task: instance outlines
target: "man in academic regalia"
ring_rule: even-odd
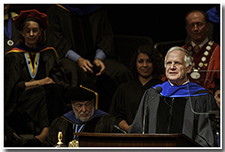
[[[91,83],[98,87],[99,92],[99,96],[101,96],[99,103],[99,109],[106,111],[108,111],[112,96],[116,89],[119,85],[128,81],[132,78],[127,67],[116,60],[116,53],[114,49],[114,35],[107,14],[107,10],[103,7],[99,5],[81,4],[75,4],[61,5],[57,4],[50,7],[47,12],[49,22],[49,26],[47,30],[47,44],[54,47],[57,51],[59,55],[60,61],[66,72],[71,87],[73,87],[83,83]]]
[[[51,147],[55,145],[58,141],[57,135],[60,130],[63,134],[63,138],[62,142],[68,146],[69,142],[75,140],[79,140],[79,137],[72,134],[85,131],[86,132],[115,132],[118,130],[113,126],[114,122],[114,117],[111,116],[107,113],[98,109],[98,95],[96,87],[92,85],[81,85],[71,89],[67,94],[67,97],[71,100],[72,110],[66,113],[60,117],[56,118],[51,125],[49,134],[47,138],[47,141],[41,146],[49,146]],[[95,102],[95,107],[94,105]]]
[[[152,88],[148,89],[143,96],[136,115],[134,120],[128,133],[157,133],[161,134],[168,133],[182,133],[184,134],[199,144],[203,146],[215,146],[215,140],[212,128],[212,124],[208,117],[208,112],[211,110],[217,109],[216,103],[212,95],[205,89],[197,84],[188,81],[188,75],[192,67],[192,61],[191,56],[188,51],[180,47],[172,47],[167,53],[165,57],[165,66],[166,70],[165,73],[168,80],[162,84],[157,85]]]
[[[198,10],[193,10],[188,13],[187,14],[185,18],[186,24],[186,28],[187,32],[190,36],[191,40],[191,42],[186,44],[182,47],[186,49],[192,54],[193,60],[192,72],[191,72],[189,80],[205,88],[212,93],[213,93],[213,88],[220,85],[219,81],[220,79],[220,46],[216,43],[208,38],[207,33],[209,29],[209,19],[208,15],[204,11]]]

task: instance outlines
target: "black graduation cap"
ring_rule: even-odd
[[[76,87],[74,87],[68,91],[66,95],[69,99],[73,100],[77,100],[82,101],[91,100],[95,98],[95,109],[98,109],[98,96],[97,89],[94,85],[90,85],[86,84],[85,85],[81,85]]]

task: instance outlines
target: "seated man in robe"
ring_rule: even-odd
[[[111,116],[107,113],[98,109],[97,109],[98,100],[98,96],[97,89],[92,85],[81,85],[71,89],[67,94],[67,96],[70,100],[71,102],[72,110],[59,117],[54,120],[50,127],[50,131],[46,141],[43,146],[49,146],[51,147],[55,145],[58,141],[57,135],[60,130],[63,134],[63,138],[62,142],[68,146],[69,142],[73,140],[79,140],[78,136],[74,135],[74,133],[83,132],[83,131],[88,132],[102,132],[100,133],[107,132],[117,132],[117,129],[113,127],[114,121],[114,117]],[[94,107],[94,103],[97,103],[95,105]]]
[[[60,62],[66,73],[68,79],[70,83],[70,87],[79,86],[79,84],[85,83],[94,84],[98,88],[99,96],[99,109],[108,112],[113,94],[119,85],[131,80],[131,76],[127,67],[116,60],[117,56],[114,44],[114,36],[107,13],[107,9],[100,5],[90,4],[57,4],[50,7],[47,12],[49,24],[49,28],[47,30],[47,44],[54,47],[59,55]]]
[[[214,99],[212,95],[204,88],[192,82],[189,82],[188,77],[190,71],[192,67],[192,59],[190,53],[186,50],[180,47],[173,47],[166,53],[164,65],[166,69],[165,68],[165,73],[168,80],[162,84],[159,84],[147,90],[146,91],[143,96],[136,115],[134,120],[129,130],[129,133],[141,133],[143,134],[148,133],[169,134],[178,133],[182,133],[196,142],[200,145],[205,147],[210,146],[216,146],[216,141],[212,129],[212,123],[209,119],[208,115],[209,111],[218,108]]]

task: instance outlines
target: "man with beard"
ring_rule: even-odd
[[[107,113],[98,109],[97,108],[98,100],[98,96],[97,89],[92,85],[81,85],[71,89],[67,94],[67,96],[70,100],[71,102],[72,110],[64,114],[63,116],[56,118],[53,122],[50,127],[50,131],[46,142],[41,146],[49,146],[51,147],[55,145],[58,141],[57,135],[60,130],[63,134],[63,138],[62,142],[67,145],[68,145],[70,141],[75,140],[79,140],[79,137],[73,135],[74,133],[83,132],[83,131],[88,132],[113,132],[115,131],[113,126],[114,122],[114,117],[111,116]],[[95,102],[95,107],[94,105]]]

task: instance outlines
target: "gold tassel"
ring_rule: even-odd
[[[81,85],[80,86],[80,87],[94,93],[96,97],[95,104],[95,109],[98,109],[98,93],[92,90]]]

